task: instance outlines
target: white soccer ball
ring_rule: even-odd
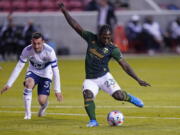
[[[121,126],[123,124],[124,120],[124,115],[119,111],[113,111],[109,113],[108,112],[107,120],[110,126]]]

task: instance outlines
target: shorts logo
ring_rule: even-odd
[[[27,72],[26,76],[27,75],[30,75],[31,73],[32,72]]]
[[[48,81],[43,82],[45,83],[44,86],[44,88],[49,88],[50,86],[50,82]]]

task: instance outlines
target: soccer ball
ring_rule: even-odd
[[[108,112],[107,119],[107,120],[110,126],[121,126],[123,124],[124,120],[124,115],[119,111],[113,111],[109,113]]]

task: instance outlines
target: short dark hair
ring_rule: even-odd
[[[102,26],[101,26],[98,32],[98,35],[100,35],[105,32],[110,31],[110,33],[112,33],[112,29],[110,25],[104,25]]]
[[[44,36],[39,32],[34,32],[32,35],[32,39],[37,39],[42,38],[44,41]]]

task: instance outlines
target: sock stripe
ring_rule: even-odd
[[[30,95],[32,93],[32,89],[29,89],[25,88],[24,91],[24,95]]]

